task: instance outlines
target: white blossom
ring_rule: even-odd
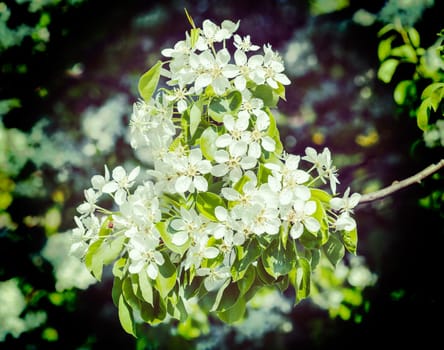
[[[330,205],[332,209],[341,212],[352,214],[353,212],[353,208],[355,208],[358,204],[360,200],[361,196],[359,193],[354,193],[350,196],[349,197],[350,192],[350,188],[347,188],[342,198],[338,197],[330,199]]]
[[[194,237],[194,235],[202,229],[203,221],[200,215],[198,215],[194,209],[188,210],[182,207],[180,210],[180,217],[175,219],[171,220],[170,225],[176,232],[172,236],[172,242],[177,245],[180,246],[186,243],[190,237]]]
[[[229,147],[229,153],[233,155],[244,155],[247,151],[249,140],[250,133],[247,130],[249,123],[249,118],[240,116],[236,121],[232,115],[226,114],[223,119],[224,126],[228,132],[219,136],[216,140],[215,145],[220,148]]]
[[[234,36],[234,46],[238,49],[243,51],[244,52],[252,51],[256,51],[260,49],[260,47],[251,43],[251,40],[250,35],[247,35],[242,38],[240,35],[236,34]]]
[[[266,132],[270,124],[270,120],[268,116],[264,113],[258,115],[253,129],[250,134],[250,141],[248,151],[248,155],[257,159],[261,157],[262,153],[262,149],[269,152],[275,152],[276,143]]]
[[[251,80],[258,85],[265,83],[265,73],[263,69],[261,69],[263,62],[263,55],[254,55],[248,58],[244,51],[240,50],[235,50],[234,57],[235,63],[239,70],[239,75],[234,78],[234,85],[236,89],[242,92],[247,91],[246,88],[247,81]]]
[[[128,243],[129,257],[130,259],[129,272],[133,274],[139,274],[144,268],[151,279],[156,279],[159,271],[158,266],[164,264],[165,260],[162,254],[155,249],[158,247],[158,240],[145,235],[137,235],[132,237]]]
[[[276,52],[272,50],[271,46],[267,45],[264,45],[264,53],[265,51],[264,59],[264,63],[263,68],[265,72],[265,79],[268,85],[274,89],[276,89],[279,87],[278,83],[285,85],[287,85],[291,83],[287,76],[283,73],[284,69],[285,69],[281,58]]]
[[[254,168],[257,163],[257,159],[248,156],[240,155],[230,155],[227,151],[223,150],[219,150],[215,152],[215,160],[217,164],[213,166],[211,170],[211,174],[218,177],[222,177],[228,174],[231,181],[234,182],[238,181],[241,177],[244,170],[248,170]]]
[[[201,92],[203,88],[211,85],[217,95],[222,95],[230,86],[229,80],[237,75],[239,71],[235,65],[230,63],[230,54],[227,49],[223,49],[214,54],[210,51],[204,51],[198,55],[192,55],[190,58],[190,64],[192,69],[196,72],[197,76],[194,83],[194,88],[197,93]]]
[[[298,199],[296,199],[293,204],[292,207],[287,210],[284,217],[291,225],[290,232],[291,237],[295,239],[299,238],[303,233],[305,227],[309,231],[313,233],[317,233],[320,228],[320,224],[317,219],[312,216],[316,210],[316,202],[312,201],[305,201]]]
[[[203,175],[208,174],[211,170],[211,162],[202,158],[202,153],[200,149],[196,148],[191,150],[187,158],[183,159],[179,158],[177,163],[173,164],[178,174],[175,184],[175,188],[178,193],[184,193],[188,191],[193,192],[195,190],[203,192],[207,191],[208,183],[206,179]]]
[[[84,191],[85,201],[77,207],[77,211],[83,216],[86,216],[92,214],[95,210],[97,206],[96,204],[100,196],[100,193],[95,192],[93,188],[89,188],[85,190]]]
[[[325,183],[326,183],[325,179],[328,179],[330,183],[330,187],[333,194],[337,193],[336,192],[336,184],[340,183],[337,177],[337,169],[333,166],[331,156],[330,150],[328,148],[324,148],[323,152],[318,154],[314,148],[307,147],[305,151],[306,155],[302,159],[308,162],[313,164],[313,166],[317,171],[319,178]]]

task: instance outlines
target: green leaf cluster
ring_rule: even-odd
[[[378,78],[385,83],[392,82],[397,68],[401,65],[408,65],[414,68],[412,78],[403,80],[396,84],[393,95],[395,101],[398,105],[414,111],[412,116],[416,117],[418,127],[425,132],[438,120],[444,116],[444,109],[442,105],[444,77],[444,59],[441,48],[442,40],[441,38],[428,48],[421,47],[421,39],[420,34],[414,27],[405,27],[398,23],[389,23],[378,32],[381,39],[378,48],[378,57],[381,63],[378,72]],[[423,89],[421,95],[417,93]]]

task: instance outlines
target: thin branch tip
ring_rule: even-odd
[[[416,183],[420,184],[422,180],[435,173],[439,170],[444,167],[444,158],[437,163],[430,165],[416,174],[403,180],[395,180],[391,185],[380,190],[362,195],[359,204],[369,203],[386,197],[391,194],[411,185]]]

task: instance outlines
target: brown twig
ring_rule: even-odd
[[[436,172],[440,169],[444,167],[444,158],[437,163],[431,165],[414,175],[410,177],[400,181],[395,181],[391,185],[380,190],[362,195],[359,204],[367,203],[381,199],[389,195],[406,187],[416,183],[420,183],[423,179],[431,175]]]

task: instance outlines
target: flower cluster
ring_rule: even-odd
[[[324,253],[334,265],[343,257],[345,248],[354,253],[356,249],[356,225],[351,212],[360,199],[358,194],[349,195],[349,189],[343,198],[336,198],[337,172],[327,147],[320,153],[309,147],[303,156],[285,154],[271,109],[285,96],[285,88],[290,82],[285,74],[281,56],[268,45],[261,47],[252,44],[249,36],[242,37],[235,33],[240,23],[225,21],[218,25],[206,19],[201,28],[193,27],[184,40],[161,52],[168,60],[158,63],[141,77],[138,88],[143,99],[135,103],[130,123],[131,145],[150,159],[153,166],[142,175],[138,166],[128,173],[122,166],[93,177],[91,187],[85,190],[85,201],[78,208],[72,253],[83,259],[95,277],[100,279],[103,266],[114,262],[115,279],[113,295],[123,327],[132,334],[134,317],[140,317],[148,323],[160,322],[167,316],[182,319],[186,316],[187,300],[195,296],[207,300],[206,304],[224,321],[233,322],[243,317],[246,303],[260,286],[276,284],[284,291],[291,283],[298,299],[308,296],[311,270]],[[115,207],[110,209],[100,205],[102,197],[112,198]],[[166,87],[155,90],[161,75],[166,78]],[[234,53],[227,48],[231,40]],[[330,194],[323,187],[329,188]]]

